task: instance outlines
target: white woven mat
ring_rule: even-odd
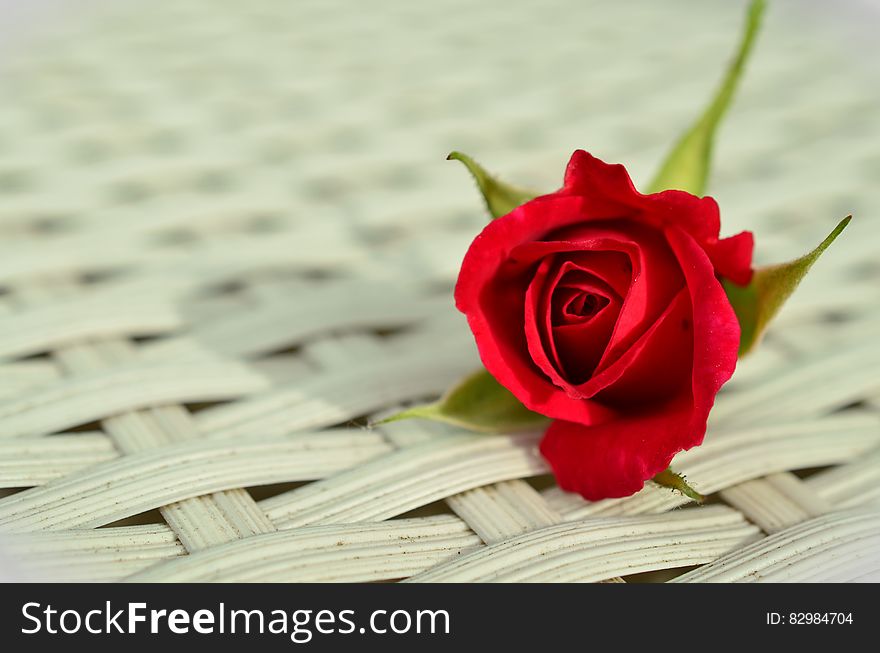
[[[0,528],[14,577],[60,580],[600,580],[652,571],[693,569],[678,580],[880,580],[880,344],[880,182],[880,46],[845,26],[879,16],[789,0],[773,2],[748,74],[718,143],[712,193],[721,203],[725,234],[753,228],[761,263],[791,258],[814,246],[848,212],[856,219],[808,277],[755,356],[744,362],[717,402],[706,444],[674,461],[699,491],[716,494],[717,505],[686,507],[680,495],[652,486],[632,498],[589,504],[552,486],[532,435],[487,438],[414,421],[366,431],[362,419],[435,394],[478,364],[468,332],[449,293],[463,250],[485,221],[479,200],[462,168],[443,159],[451,148],[466,151],[510,180],[549,190],[558,185],[564,162],[576,146],[627,166],[644,182],[670,142],[709,95],[736,40],[744,6],[730,0],[509,2],[151,0],[115,3],[84,14],[62,6],[39,35],[3,48],[0,114],[0,489]]]

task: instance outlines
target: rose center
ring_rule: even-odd
[[[586,288],[561,287],[556,289],[551,298],[551,324],[555,326],[581,324],[588,322],[605,308],[610,302],[609,298]]]
[[[563,308],[563,314],[573,317],[591,317],[609,303],[609,298],[586,292],[573,297]]]

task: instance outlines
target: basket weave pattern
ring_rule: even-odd
[[[458,147],[515,180],[553,189],[570,150],[582,146],[645,179],[671,139],[708,95],[740,24],[740,7],[728,2],[553,2],[516,10],[504,2],[380,3],[367,15],[320,2],[163,2],[117,4],[65,22],[4,60],[5,101],[0,108],[0,519],[0,543],[21,577],[60,580],[385,581],[604,581],[643,572],[690,569],[675,581],[863,580],[880,578],[880,273],[876,258],[880,228],[880,88],[877,71],[846,60],[842,44],[784,2],[772,13],[741,95],[717,144],[713,192],[722,206],[724,234],[754,228],[760,262],[789,259],[813,247],[846,212],[857,214],[851,228],[817,265],[759,348],[719,396],[704,446],[678,455],[673,465],[714,502],[702,507],[655,485],[627,499],[588,503],[553,486],[536,448],[539,434],[485,436],[412,420],[369,430],[363,420],[436,395],[479,364],[470,335],[449,294],[462,253],[484,218],[464,173],[441,159]]]

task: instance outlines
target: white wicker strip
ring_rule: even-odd
[[[116,458],[117,454],[111,441],[100,432],[89,434],[57,435],[50,438],[39,438],[17,439],[0,441],[0,487],[15,488],[25,488],[43,484],[71,473]]]
[[[71,302],[62,302],[37,309],[17,312],[5,318],[0,324],[0,360],[27,356],[58,348],[66,344],[105,337],[128,336],[153,336],[173,332],[184,323],[173,306],[165,303],[135,299],[127,301],[119,297],[101,297],[97,299],[85,297]]]
[[[744,513],[767,533],[773,533],[813,517],[821,515],[832,510],[831,505],[793,475],[787,472],[774,474],[758,479],[739,484],[720,493],[721,498]]]
[[[440,393],[465,373],[473,356],[470,344],[459,337],[451,343],[437,342],[431,350],[378,350],[348,367],[332,368],[326,373],[313,375],[309,378],[288,388],[283,387],[246,400],[203,411],[197,418],[200,430],[208,432],[210,437],[229,438],[245,436],[252,433],[274,434],[338,424],[385,406],[418,397]],[[426,363],[431,365],[432,375],[423,375],[418,372]],[[343,360],[348,360],[347,354],[343,354]]]
[[[836,348],[824,352],[812,353],[798,364],[791,364],[781,373],[777,373],[761,382],[756,382],[719,402],[710,419],[713,424],[751,425],[782,420],[798,416],[817,416],[851,402],[853,397],[876,392],[880,381],[880,376],[872,372],[880,363],[880,349],[870,339],[842,349]],[[825,383],[830,378],[836,381],[832,384]]]
[[[470,526],[486,544],[492,544],[520,534],[564,521],[562,516],[550,507],[540,494],[525,482],[516,480],[503,482],[490,486],[476,488],[448,497],[446,501],[450,508]]]
[[[735,512],[720,507],[684,511],[661,516],[598,519],[573,522],[545,528],[484,548],[414,577],[413,581],[431,582],[596,581],[619,574],[696,564],[712,559],[755,535],[758,531]]]
[[[163,526],[139,526],[120,528],[70,531],[61,531],[50,533],[10,535],[5,542],[9,552],[25,560],[25,571],[31,579],[59,581],[116,581],[167,558],[186,554],[186,550],[177,539],[173,531]]]
[[[459,520],[444,517],[413,520],[394,520],[378,524],[360,523],[353,525],[316,526],[258,536],[216,547],[207,552],[169,561],[130,579],[136,581],[203,581],[220,579],[247,582],[277,580],[292,582],[369,581],[395,579],[412,575],[479,544],[480,540]]]
[[[387,450],[387,446],[373,434],[359,433],[364,441],[362,446],[353,445],[351,438],[333,438],[331,434],[320,434],[319,438],[298,438],[249,441],[235,444],[202,441],[173,445],[126,456],[114,461],[98,465],[42,486],[0,500],[0,522],[6,529],[25,530],[100,526],[169,503],[225,489],[320,478],[329,473],[372,457]]]
[[[40,387],[57,379],[60,373],[56,366],[50,362],[39,360],[29,360],[5,364],[0,364],[0,376],[3,380],[3,385],[0,385],[0,400],[26,393],[27,389]]]
[[[806,482],[818,495],[830,501],[835,505],[844,508],[880,503],[880,454],[880,448],[867,455],[848,464],[828,469],[809,478]]]
[[[266,500],[262,505],[269,517],[280,526],[288,528],[317,523],[343,523],[350,521],[386,519],[461,491],[502,480],[533,476],[546,471],[546,465],[535,449],[537,439],[534,435],[490,438],[473,435],[456,435],[403,449],[359,466],[355,469]]]
[[[875,509],[858,509],[832,513],[799,524],[680,577],[675,582],[768,582],[772,581],[793,582],[851,581],[880,578],[880,512]]]
[[[35,436],[93,421],[118,412],[168,403],[214,401],[241,396],[267,387],[267,381],[253,371],[235,363],[219,362],[212,364],[206,363],[197,369],[185,363],[143,364],[128,365],[90,375],[84,374],[70,380],[62,380],[30,393],[26,397],[9,399],[0,405],[0,438]]]
[[[272,292],[256,310],[225,315],[222,321],[205,323],[195,335],[198,340],[223,353],[232,356],[254,357],[285,349],[301,343],[308,338],[334,331],[348,331],[408,325],[439,313],[448,308],[448,298],[444,296],[426,298],[415,295],[411,287],[390,290],[387,284],[356,282],[335,283],[330,287],[296,289],[296,302],[290,302],[288,293]]]

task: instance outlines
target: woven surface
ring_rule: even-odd
[[[470,334],[451,304],[451,289],[462,253],[485,219],[464,170],[442,160],[450,149],[462,149],[513,181],[551,190],[575,146],[626,165],[644,183],[672,139],[707,98],[737,37],[743,6],[727,1],[406,2],[154,0],[59,14],[40,35],[3,49],[0,115],[0,489],[0,536],[15,577],[59,580],[596,581],[649,572],[679,581],[880,580],[880,265],[880,91],[875,42],[844,30],[846,17],[800,2],[774,2],[745,83],[717,144],[712,193],[721,203],[725,233],[754,229],[760,262],[784,260],[808,251],[848,212],[856,217],[785,309],[759,351],[744,362],[718,399],[704,447],[678,455],[674,464],[713,504],[694,507],[678,494],[653,486],[628,499],[590,503],[557,490],[536,450],[537,434],[488,437],[415,421],[366,430],[365,419],[432,396],[478,365]]]

